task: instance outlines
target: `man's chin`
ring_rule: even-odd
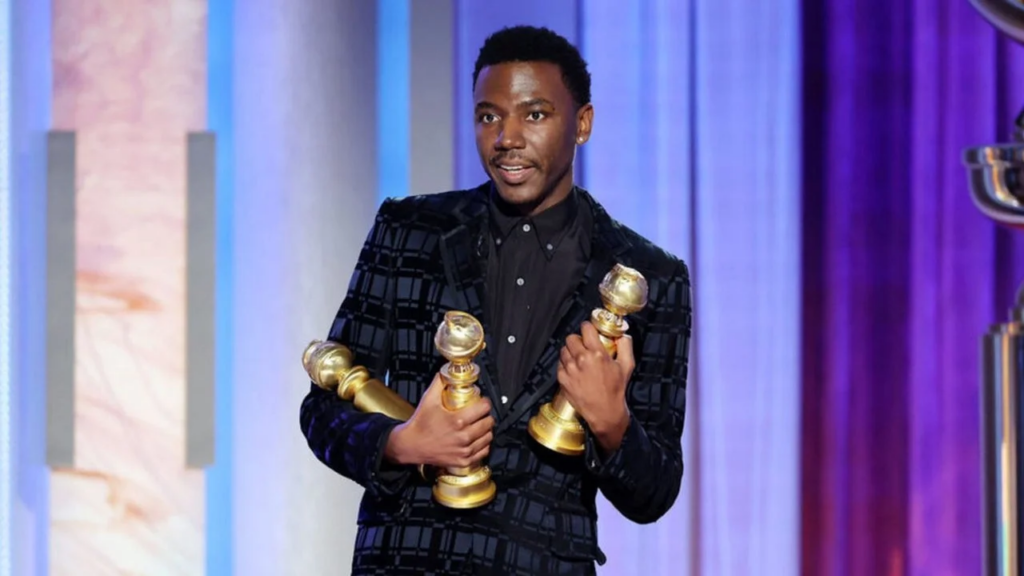
[[[518,207],[529,206],[537,203],[540,196],[539,192],[530,186],[508,186],[500,182],[495,182],[495,187],[500,198],[504,203]]]

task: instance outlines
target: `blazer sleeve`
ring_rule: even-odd
[[[380,414],[361,412],[350,402],[311,383],[300,409],[300,426],[309,446],[316,458],[341,475],[359,484],[375,497],[392,496],[400,492],[410,477],[411,467],[392,466],[383,459],[384,449],[392,430],[402,422]],[[378,212],[373,226],[364,243],[344,299],[330,328],[328,339],[345,345],[352,351],[355,363],[366,367],[372,376],[384,381],[390,357],[394,285],[393,200],[386,200]]]
[[[638,523],[650,523],[656,521],[670,509],[678,495],[683,473],[681,440],[685,411],[685,396],[692,317],[691,290],[688,272],[684,263],[680,261],[657,302],[653,302],[652,314],[641,350],[636,355],[637,362],[627,393],[627,402],[630,412],[630,422],[618,450],[603,458],[593,436],[588,433],[584,455],[587,468],[597,479],[597,486],[613,506],[629,519]]]

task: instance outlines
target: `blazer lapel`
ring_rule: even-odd
[[[580,189],[584,201],[582,205],[591,207],[593,215],[592,247],[591,256],[578,285],[558,325],[525,382],[523,390],[511,405],[510,412],[517,413],[528,410],[557,385],[557,364],[566,338],[573,333],[579,333],[582,322],[588,319],[594,308],[603,306],[598,289],[601,281],[629,245],[618,225],[590,195]],[[496,434],[510,426],[516,419],[510,418],[498,424]]]
[[[494,377],[495,371],[494,362],[489,350],[493,348],[489,319],[486,313],[485,296],[488,237],[486,233],[487,215],[486,206],[478,192],[467,196],[467,202],[452,211],[459,220],[458,225],[441,237],[441,254],[448,283],[461,302],[461,310],[472,315],[480,321],[484,328],[485,346],[474,360],[481,372],[478,383],[482,393],[490,399],[493,408],[501,405]]]

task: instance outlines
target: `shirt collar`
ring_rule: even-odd
[[[495,197],[497,193],[492,190],[489,205],[490,223],[495,240],[505,241],[515,228],[529,224],[542,249],[550,256],[558,247],[566,235],[579,210],[579,196],[575,185],[565,199],[537,215],[524,216],[505,210],[501,202]]]

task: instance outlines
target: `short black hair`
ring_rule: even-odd
[[[512,62],[546,62],[558,65],[562,72],[562,77],[575,102],[578,107],[589,104],[591,99],[591,78],[586,63],[578,49],[566,39],[548,28],[521,25],[504,28],[488,37],[479,52],[475,65],[472,83],[474,90],[481,70],[488,66]]]

